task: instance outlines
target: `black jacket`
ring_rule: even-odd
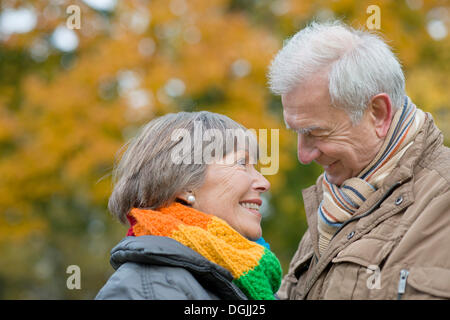
[[[209,261],[201,255],[177,241],[167,237],[153,236],[143,236],[135,237],[131,236],[123,239],[111,252],[111,264],[116,271],[99,292],[95,299],[113,299],[117,300],[140,299],[163,300],[180,300],[187,299],[191,300],[230,299],[234,300],[247,299],[240,289],[232,282],[233,277],[229,271],[218,265]]]

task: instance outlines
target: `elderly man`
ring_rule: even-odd
[[[298,133],[298,159],[303,164],[315,162],[323,167],[324,171],[315,185],[303,191],[303,196],[308,227],[291,262],[278,295],[283,299],[417,299],[450,298],[450,149],[443,145],[443,135],[436,126],[431,115],[417,108],[405,93],[404,76],[399,62],[386,44],[377,36],[368,32],[355,30],[340,22],[312,23],[292,37],[274,58],[269,71],[269,83],[273,92],[281,96],[286,127]]]

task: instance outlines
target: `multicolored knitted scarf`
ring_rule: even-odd
[[[323,192],[323,199],[318,209],[319,251],[321,255],[326,249],[331,239],[337,230],[344,222],[352,217],[361,205],[365,202],[367,198],[381,186],[384,180],[392,171],[402,156],[413,142],[416,135],[424,122],[425,117],[425,113],[416,107],[411,101],[409,97],[405,97],[404,107],[396,112],[384,143],[379,152],[372,162],[356,177],[344,181],[340,187],[329,182],[326,173],[323,176],[322,182]]]
[[[230,271],[233,277],[233,281],[249,299],[262,300],[275,300],[274,293],[279,289],[282,273],[280,263],[274,254],[268,249],[243,237],[223,220],[213,215],[202,212],[175,202],[168,207],[155,210],[133,208],[129,214],[129,220],[133,218],[133,225],[127,234],[136,236],[151,235],[169,237],[196,251],[210,261],[217,264]]]

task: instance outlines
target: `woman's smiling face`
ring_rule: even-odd
[[[203,212],[212,214],[224,220],[232,227],[242,235],[251,240],[256,240],[261,237],[262,233],[260,223],[262,217],[258,209],[262,203],[260,195],[265,192],[270,188],[270,184],[266,178],[254,168],[253,162],[249,161],[248,153],[244,150],[228,153],[222,160],[208,165],[204,182],[200,188],[194,191],[195,199],[192,207]]]

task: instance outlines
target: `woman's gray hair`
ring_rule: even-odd
[[[109,199],[108,207],[111,213],[120,221],[125,224],[127,214],[133,207],[155,209],[166,206],[175,201],[177,196],[183,192],[194,190],[202,185],[208,163],[204,161],[197,162],[192,160],[201,143],[203,152],[214,150],[220,150],[218,158],[223,157],[231,151],[236,150],[236,139],[235,130],[245,134],[246,147],[256,143],[256,138],[249,134],[246,128],[224,115],[204,111],[200,112],[185,112],[173,113],[154,119],[144,126],[139,134],[128,142],[122,149],[127,147],[120,160],[115,166],[113,173],[114,188]],[[221,135],[224,139],[203,139],[202,135],[207,129]],[[180,132],[187,132],[188,138],[180,136]],[[187,150],[182,156],[178,152]],[[214,148],[210,148],[213,143]],[[208,144],[209,148],[205,148]]]
[[[356,30],[339,21],[333,21],[324,23],[313,22],[289,39],[273,60],[269,69],[268,75],[270,88],[273,93],[280,95],[288,93],[303,82],[307,81],[313,74],[320,72],[329,68],[328,76],[329,92],[333,106],[346,110],[354,124],[358,123],[372,97],[380,93],[387,93],[391,99],[394,111],[402,107],[405,93],[405,79],[400,64],[388,45],[376,33],[360,30]]]

